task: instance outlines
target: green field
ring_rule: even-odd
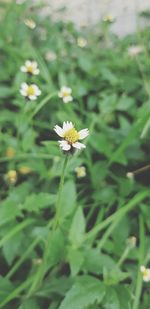
[[[46,17],[41,14],[42,5],[38,4],[31,6],[31,0],[22,3],[0,1],[0,177],[0,308],[15,309],[150,309],[150,212],[149,208],[150,192],[149,188],[150,182],[150,54],[150,27],[121,39],[111,32],[112,18],[105,18],[91,29],[85,27],[79,30],[72,22],[63,22],[60,15],[60,20],[54,22],[52,17]]]

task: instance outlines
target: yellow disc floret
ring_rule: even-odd
[[[28,86],[27,92],[28,96],[36,95],[35,94],[35,90],[31,84],[30,86]]]
[[[34,66],[30,65],[28,66],[27,67],[27,72],[32,74],[33,72],[33,67]]]
[[[79,133],[74,129],[76,128],[72,128],[70,129],[66,132],[65,132],[64,136],[63,136],[66,141],[70,144],[72,144],[76,142],[77,140],[78,142],[79,137]]]

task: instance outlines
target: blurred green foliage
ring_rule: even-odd
[[[127,173],[148,165],[150,147],[149,138],[150,100],[150,29],[146,28],[143,32],[120,39],[111,33],[109,22],[105,28],[103,22],[91,29],[84,28],[78,31],[72,22],[53,21],[52,17],[46,17],[39,13],[42,8],[40,4],[31,6],[31,1],[26,1],[19,5],[14,1],[8,4],[1,0],[0,7],[1,16],[0,27],[1,31],[0,42],[0,110],[0,192],[1,196],[0,219],[0,308],[15,309],[85,309],[110,309],[149,308],[149,283],[144,283],[142,290],[142,277],[139,271],[140,265],[146,265],[150,258],[150,223],[148,201],[149,170],[136,172],[134,179],[125,177]],[[56,198],[64,157],[58,146],[57,137],[53,130],[54,125],[60,125],[67,120],[72,121],[79,130],[86,127],[90,130],[86,150],[71,157],[67,166],[66,177],[61,198],[61,224],[56,230],[52,230]],[[19,92],[21,83],[29,81],[41,88],[42,94],[35,102],[27,102]],[[37,61],[41,74],[30,78],[19,70],[27,59]],[[57,93],[62,85],[72,88],[73,102],[65,104],[58,98]],[[143,51],[135,56],[129,52],[129,46],[144,45]],[[83,165],[86,169],[86,177],[77,178],[75,168]],[[134,235],[137,240],[137,246],[132,248],[127,243],[127,239]],[[13,184],[8,177],[8,171],[16,171],[16,178]],[[26,19],[34,21],[36,25],[33,30],[26,25]],[[79,38],[85,39],[85,46],[80,46]],[[44,263],[42,257],[46,251]]]

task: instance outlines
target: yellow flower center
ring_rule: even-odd
[[[149,272],[146,268],[142,273],[144,277],[147,277],[149,274]]]
[[[64,135],[65,140],[68,141],[69,144],[72,144],[76,142],[79,138],[79,133],[74,129],[76,128],[71,128],[73,129],[69,129]]]
[[[33,68],[30,64],[30,66],[27,66],[27,72],[29,73],[33,73]]]
[[[29,87],[28,85],[27,94],[28,96],[33,95],[35,95],[35,89],[30,85]]]
[[[70,95],[67,91],[64,91],[63,93],[63,97],[66,97]]]

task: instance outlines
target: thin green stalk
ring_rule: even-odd
[[[54,227],[56,227],[58,225],[60,217],[61,205],[61,196],[64,183],[65,172],[69,156],[67,153],[64,161],[64,162],[61,176],[60,181],[58,192],[56,203],[56,213],[54,223]]]
[[[98,233],[106,227],[112,222],[117,219],[121,220],[123,216],[133,209],[138,204],[143,200],[150,195],[149,191],[145,191],[138,193],[124,206],[115,213],[108,217],[107,219],[100,223],[96,226],[90,231],[85,235],[85,240],[90,240],[91,238],[95,238],[97,234]]]
[[[42,281],[45,274],[45,272],[47,269],[46,265],[48,256],[49,254],[49,243],[51,239],[51,235],[54,230],[57,226],[59,222],[60,217],[61,205],[60,201],[61,197],[61,195],[64,183],[65,172],[69,156],[70,155],[66,155],[64,162],[61,176],[60,181],[57,198],[56,205],[56,214],[54,219],[53,230],[50,229],[49,232],[48,236],[44,253],[42,261],[42,263],[39,268],[37,273],[35,275],[33,282],[27,295],[27,297],[30,297]]]
[[[21,257],[10,270],[7,274],[6,277],[6,278],[10,279],[8,278],[11,278],[18,269],[20,266],[26,259],[36,246],[40,240],[40,238],[39,238],[35,240],[34,240],[25,252]]]
[[[142,216],[140,216],[139,224],[140,226],[140,241],[139,256],[138,273],[137,278],[135,294],[134,301],[132,309],[140,309],[140,300],[142,289],[142,277],[140,271],[140,267],[143,263],[144,259],[144,236],[145,238],[144,231],[144,225]]]
[[[55,93],[50,94],[43,99],[40,103],[41,104],[38,104],[36,108],[31,115],[31,119],[46,105],[49,101],[51,99],[57,95],[57,92],[53,92]]]
[[[16,226],[9,232],[0,240],[0,247],[2,247],[4,243],[10,239],[15,235],[22,230],[27,226],[33,223],[35,221],[32,219],[27,219],[29,220],[24,221]]]
[[[127,246],[123,252],[123,253],[119,260],[117,264],[118,267],[122,267],[121,266],[125,260],[128,255],[131,248],[128,246]]]
[[[21,296],[18,295],[27,288],[31,283],[33,279],[34,278],[30,277],[18,287],[14,290],[7,296],[6,297],[0,304],[0,308],[2,308],[8,303],[12,300],[17,298]]]
[[[120,220],[120,216],[115,222],[114,220],[108,229],[107,229],[100,241],[98,245],[98,248],[101,249],[102,249],[103,246],[106,241],[112,233],[112,232],[116,226],[117,226],[120,221],[119,218]]]

